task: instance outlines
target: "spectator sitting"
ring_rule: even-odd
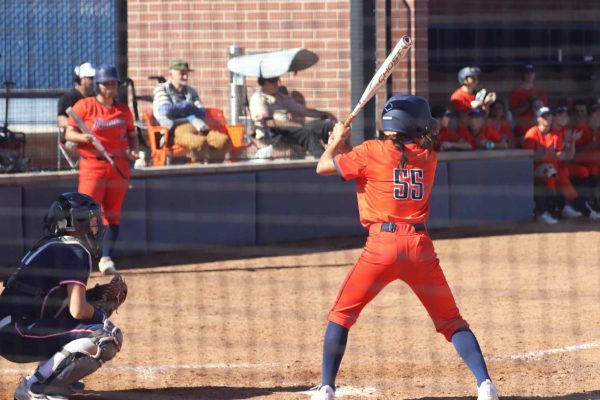
[[[438,120],[438,129],[437,133],[434,137],[434,149],[437,151],[462,150],[471,150],[471,144],[459,136],[457,132],[450,127],[450,120],[455,117],[455,114],[450,110],[444,107],[440,108],[431,108],[432,116]]]
[[[578,126],[587,124],[588,116],[588,108],[586,102],[583,100],[576,100],[573,106],[574,111],[573,120],[573,125]]]
[[[557,222],[552,213],[555,203],[555,189],[564,199],[566,204],[562,209],[562,217],[567,218],[576,218],[584,215],[595,220],[600,219],[600,214],[593,209],[586,198],[577,193],[570,180],[567,165],[563,162],[573,156],[571,152],[566,152],[562,135],[551,129],[552,125],[553,115],[548,107],[542,107],[536,114],[538,124],[527,131],[525,137],[524,148],[534,150],[534,163],[536,182],[535,200],[536,204],[536,212],[540,221],[551,224]]]
[[[506,108],[504,102],[501,100],[496,100],[490,107],[490,113],[487,124],[500,133],[503,141],[507,143],[509,148],[515,147],[514,138],[513,128],[511,123],[507,120],[506,115]]]
[[[153,94],[153,112],[159,123],[168,128],[174,133],[174,143],[189,148],[191,152],[191,159],[192,163],[217,162],[222,162],[227,152],[231,147],[231,141],[227,135],[218,131],[210,130],[205,121],[205,110],[195,89],[188,85],[188,74],[193,71],[189,66],[188,62],[180,59],[173,61],[169,68],[169,78],[163,83],[159,83],[155,88]]]
[[[587,193],[592,203],[596,206],[600,206],[600,168],[600,104],[593,104],[589,109],[587,123],[578,125],[576,129],[580,131],[582,135],[574,137],[576,146],[575,157],[576,165],[584,167],[588,170],[589,176],[586,181],[581,182]]]
[[[526,64],[521,69],[521,81],[512,90],[509,96],[509,104],[515,123],[515,131],[517,138],[517,142],[521,141],[524,134],[531,126],[537,124],[534,119],[536,114],[535,103],[538,100],[537,104],[548,105],[548,99],[544,90],[534,84],[536,76],[535,69],[532,64]]]
[[[290,144],[298,144],[318,158],[324,152],[324,144],[329,140],[329,133],[332,129],[336,119],[331,113],[305,107],[286,94],[281,93],[279,89],[280,77],[268,78],[258,77],[258,83],[260,87],[251,97],[249,104],[251,116],[256,126],[256,139],[260,140],[267,137],[281,136],[282,140]],[[293,117],[308,118],[306,123]]]
[[[492,127],[486,124],[486,115],[484,111],[480,109],[472,109],[468,114],[467,126],[459,129],[458,134],[461,138],[468,142],[473,150],[478,149],[492,150],[497,149],[508,149],[508,143],[502,139],[501,134]]]

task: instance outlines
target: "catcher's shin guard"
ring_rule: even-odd
[[[69,394],[73,383],[91,374],[101,367],[104,363],[114,358],[120,350],[123,340],[122,332],[111,322],[107,320],[102,328],[95,332],[92,337],[77,339],[64,346],[60,353],[47,362],[52,364],[51,373],[47,378],[41,374],[41,370],[45,369],[45,365],[40,366],[35,374],[39,382],[34,384],[36,392],[47,394]]]

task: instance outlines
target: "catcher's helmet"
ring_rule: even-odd
[[[384,131],[391,131],[415,137],[422,137],[434,131],[438,121],[431,116],[430,108],[428,103],[424,98],[412,95],[398,95],[390,98],[386,103],[382,112],[382,126]]]
[[[109,81],[114,81],[121,82],[118,72],[115,66],[111,65],[103,64],[96,69],[94,79],[94,83],[103,83]]]
[[[76,192],[67,192],[60,195],[56,201],[52,203],[44,220],[45,227],[52,235],[63,236],[67,235],[76,237],[83,242],[93,256],[97,256],[105,231],[105,227],[102,221],[102,215],[101,208],[97,201],[88,195]]]
[[[464,67],[459,71],[458,76],[458,81],[460,85],[463,85],[468,77],[472,76],[477,77],[479,76],[481,72],[479,68],[477,67]]]

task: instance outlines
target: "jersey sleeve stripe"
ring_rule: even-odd
[[[334,157],[333,160],[334,166],[338,174],[343,181],[347,181],[346,180],[343,175],[338,165],[337,161],[337,157]]]

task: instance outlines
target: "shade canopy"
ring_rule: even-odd
[[[288,72],[295,72],[309,68],[318,61],[318,57],[314,52],[301,48],[294,48],[277,51],[233,57],[228,62],[228,69],[232,72],[244,76],[270,78],[278,77]]]

